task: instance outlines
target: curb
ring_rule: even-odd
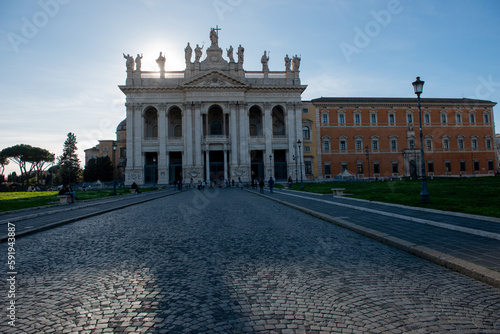
[[[16,239],[25,236],[50,229],[56,227],[64,225],[83,219],[95,216],[117,210],[127,207],[146,202],[169,196],[179,193],[178,191],[173,193],[163,194],[161,195],[145,199],[132,203],[130,203],[111,208],[106,209],[87,214],[66,219],[44,225],[36,227],[32,229],[26,230],[20,233],[16,233]],[[2,236],[0,239],[0,243],[8,241],[9,237],[7,236]]]
[[[500,289],[500,272],[457,258],[452,256],[429,248],[424,246],[420,246],[402,239],[390,235],[386,233],[371,229],[337,218],[278,199],[265,195],[247,190],[245,190],[252,193],[290,207],[308,214],[315,217],[345,228],[349,229],[360,234],[381,242],[407,252],[411,254],[462,274]]]

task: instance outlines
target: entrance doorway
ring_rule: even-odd
[[[145,155],[144,177],[144,179],[145,184],[153,184],[157,182],[158,178],[158,170],[157,166],[158,162],[158,157],[156,152],[146,152]]]
[[[286,150],[274,150],[274,172],[276,180],[282,181],[286,181],[288,179],[288,175],[286,158]]]
[[[261,178],[265,179],[264,170],[263,150],[254,150],[250,152],[251,154],[251,170],[252,180],[256,179],[260,180]]]
[[[177,183],[178,181],[182,179],[182,152],[169,152],[169,162],[170,160],[169,169],[169,181]]]
[[[210,164],[209,168],[210,174],[210,180],[215,180],[219,182],[224,179],[224,152],[222,151],[210,151],[209,154],[209,158]]]

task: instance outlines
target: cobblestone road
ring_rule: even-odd
[[[496,289],[357,234],[239,189],[226,189],[216,192],[190,191],[91,218],[19,239],[16,244],[16,328],[9,327],[6,311],[9,301],[3,292],[0,297],[2,308],[1,333],[98,333],[102,332],[173,333],[434,333],[500,333],[500,290]],[[3,243],[0,248],[3,259],[7,256],[7,244]]]

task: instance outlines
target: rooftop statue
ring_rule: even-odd
[[[218,48],[218,35],[217,30],[219,30],[219,28],[211,28],[210,34],[211,46],[212,47]]]
[[[157,60],[156,58],[156,61],[159,67],[161,72],[164,72],[165,70],[165,58],[162,54],[162,52],[160,52],[160,54],[158,58]]]
[[[227,53],[227,55],[229,59],[230,62],[232,63],[236,62],[234,61],[233,52],[233,48],[231,44],[229,49],[226,49]]]
[[[268,66],[269,56],[266,55],[266,51],[264,51],[264,53],[262,57],[261,56],[262,70],[264,72],[268,72],[269,70]]]
[[[143,57],[143,55],[141,54],[137,54],[135,61],[136,67],[136,71],[140,72],[141,70],[141,66],[142,62],[141,61]]]
[[[285,63],[285,69],[286,71],[290,71],[291,61],[291,60],[288,55],[288,53],[284,59]]]
[[[192,53],[193,51],[191,47],[189,41],[185,49],[185,59],[186,63],[190,63],[191,61]]]
[[[238,63],[242,65],[244,61],[244,48],[240,45],[239,45],[237,53],[238,59]]]
[[[195,62],[199,62],[200,60],[201,59],[203,46],[201,47],[200,48],[198,44],[197,44],[195,48]]]
[[[293,67],[293,71],[297,71],[299,70],[301,58],[296,55],[293,58],[293,65],[292,63]]]
[[[129,54],[125,55],[123,52],[123,55],[126,60],[126,65],[127,71],[133,71],[134,69],[134,61],[133,57]]]

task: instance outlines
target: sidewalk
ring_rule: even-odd
[[[500,288],[500,219],[420,208],[416,208],[335,196],[314,194],[296,191],[276,190],[271,194],[267,189],[264,195],[252,190],[256,194],[281,203],[383,242],[471,277]]]
[[[55,205],[37,208],[19,210],[7,212],[0,214],[0,243],[8,240],[8,231],[7,227],[10,223],[15,225],[15,237],[18,238],[27,235],[72,222],[104,213],[120,209],[125,207],[142,203],[175,194],[178,191],[160,190],[156,191],[144,192],[140,194],[121,195],[116,197],[108,197],[100,199],[81,201],[77,201],[73,204],[59,205]]]

